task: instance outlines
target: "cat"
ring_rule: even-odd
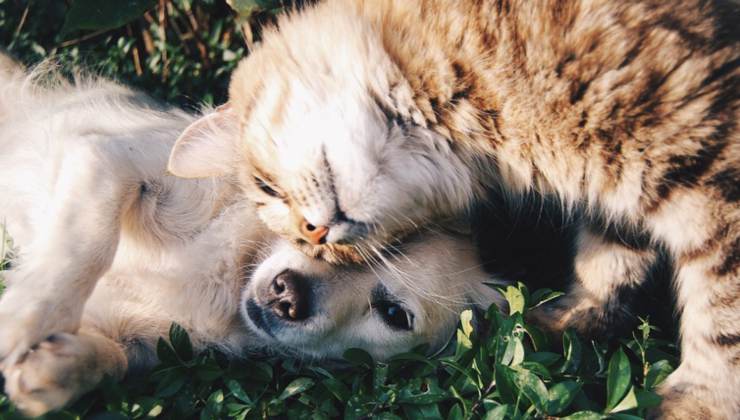
[[[337,266],[307,256],[262,226],[250,201],[238,199],[229,179],[185,180],[166,175],[165,166],[174,140],[195,117],[177,109],[163,107],[144,94],[100,78],[80,77],[74,84],[61,77],[50,62],[29,73],[0,52],[0,129],[0,198],[0,226],[12,236],[15,250],[10,269],[1,272],[7,286],[0,299],[0,344],[5,390],[14,405],[30,416],[59,408],[96,386],[106,373],[115,378],[154,367],[158,337],[166,336],[173,320],[187,329],[196,351],[215,347],[231,358],[269,353],[311,360],[340,359],[346,349],[360,347],[379,361],[427,342],[432,353],[446,345],[456,330],[461,310],[473,307],[484,309],[493,303],[505,308],[502,297],[489,286],[505,282],[483,271],[475,247],[467,235],[429,231],[403,241],[392,265],[375,267]],[[398,273],[424,279],[424,295],[420,293]],[[198,134],[219,137],[220,127],[210,126]]]
[[[232,75],[229,103],[209,119],[232,130],[222,140],[203,142],[195,134],[198,122],[175,144],[168,167],[174,175],[194,178],[229,173],[237,177],[244,192],[259,204],[258,212],[269,228],[293,241],[307,253],[336,263],[376,259],[380,250],[420,226],[449,224],[464,218],[471,205],[485,200],[485,187],[502,188],[513,200],[529,191],[556,198],[567,212],[582,212],[600,222],[586,223],[579,234],[576,273],[570,294],[536,318],[556,331],[569,326],[587,330],[591,319],[608,319],[625,291],[637,289],[656,258],[655,247],[664,247],[676,264],[675,286],[681,314],[682,363],[661,388],[663,402],[654,415],[663,418],[739,418],[740,414],[740,148],[740,13],[737,3],[724,0],[651,1],[407,0],[328,1],[282,17]],[[622,241],[620,230],[629,230],[639,241]]]

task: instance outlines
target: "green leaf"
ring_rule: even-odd
[[[250,381],[265,382],[270,382],[273,378],[273,369],[271,365],[265,362],[260,362],[251,363],[248,370],[249,374],[248,377]]]
[[[226,384],[230,391],[233,396],[242,402],[246,404],[251,406],[253,404],[252,401],[238,382],[234,380],[227,380]]]
[[[184,385],[187,379],[185,372],[179,368],[175,368],[167,371],[162,378],[157,384],[155,394],[158,397],[170,397],[176,394]]]
[[[639,408],[649,408],[656,407],[661,404],[662,399],[659,395],[654,392],[640,389],[636,389],[635,392]]]
[[[613,413],[608,416],[609,419],[614,420],[644,420],[644,417],[638,416],[622,413]]]
[[[170,342],[180,360],[187,362],[193,359],[193,348],[187,331],[177,323],[172,323],[170,327],[169,334]]]
[[[532,325],[526,325],[525,323],[524,327],[525,331],[530,338],[533,347],[535,351],[537,351],[546,348],[548,342],[546,337],[544,333],[538,328]]]
[[[581,411],[562,418],[562,420],[601,420],[607,417],[601,414],[591,411]]]
[[[104,30],[117,28],[139,17],[146,11],[154,6],[156,2],[155,0],[124,0],[112,1],[90,0],[74,0],[65,17],[65,21],[61,31],[62,36],[65,36],[73,31],[80,30]]]
[[[277,399],[282,401],[295,395],[305,391],[309,389],[314,386],[314,380],[310,378],[305,377],[301,377],[294,380],[285,388]]]
[[[529,370],[536,374],[540,377],[546,380],[552,380],[552,376],[547,368],[543,365],[537,362],[526,360],[519,364],[521,368]]]
[[[220,414],[223,408],[224,395],[222,390],[215,390],[209,397],[204,408],[201,413],[200,418],[202,420],[208,420],[220,418]]]
[[[547,367],[549,367],[556,363],[561,357],[561,356],[556,353],[548,352],[536,352],[528,355],[527,360],[539,363]]]
[[[661,383],[673,370],[673,368],[670,363],[666,360],[660,360],[652,364],[651,364],[645,377],[644,386],[647,389],[653,389]]]
[[[581,361],[582,355],[582,346],[575,333],[571,329],[567,329],[563,335],[563,348],[565,359],[564,363],[560,370],[563,373],[574,373],[577,371]]]
[[[406,403],[424,405],[436,403],[450,398],[449,394],[438,386],[436,380],[428,378],[423,380],[415,380],[410,382],[409,385],[400,390],[398,396],[397,401],[401,403]]]
[[[206,363],[200,364],[195,367],[195,374],[199,380],[206,382],[211,382],[216,380],[223,376],[223,371],[220,367],[215,360],[208,360]]]
[[[414,420],[440,419],[442,417],[438,407],[436,404],[430,404],[426,405],[403,405],[404,418]]]
[[[509,314],[512,315],[516,313],[524,313],[527,304],[526,300],[525,295],[521,287],[521,283],[519,283],[517,287],[510,285],[505,288],[501,288],[499,289],[507,301],[509,308]]]
[[[403,418],[399,416],[392,413],[384,412],[386,413],[381,413],[375,417],[379,420],[403,420]]]
[[[320,382],[325,387],[332,393],[337,400],[342,401],[346,401],[352,394],[349,388],[345,384],[338,380],[334,378],[327,378]]]
[[[247,17],[256,12],[262,10],[271,10],[282,6],[282,0],[226,0],[226,2],[239,16]]]
[[[447,420],[464,420],[464,411],[460,404],[459,403],[457,404],[453,405],[449,412],[448,411]]]
[[[519,389],[536,408],[541,413],[545,413],[547,409],[549,397],[548,391],[543,381],[536,375],[530,371],[522,368],[514,368],[514,382]]]
[[[566,293],[558,291],[554,291],[550,289],[540,289],[534,292],[531,297],[531,304],[530,308],[534,308],[557,298],[564,295]]]
[[[485,420],[501,420],[513,418],[516,409],[513,405],[507,404],[499,405],[490,410],[486,412],[486,415],[482,418]]]
[[[158,358],[162,364],[170,366],[177,366],[181,365],[181,362],[172,346],[167,341],[160,337],[157,343],[156,353]]]
[[[609,364],[607,382],[607,400],[606,411],[611,411],[622,399],[630,388],[631,380],[631,369],[629,360],[621,347],[611,358]]]
[[[350,348],[343,353],[343,358],[348,361],[355,365],[360,366],[364,366],[368,368],[372,368],[374,364],[372,357],[368,352],[362,349],[356,348]]]
[[[515,373],[512,368],[498,363],[495,368],[495,374],[496,388],[500,395],[503,402],[511,404],[516,403],[518,393],[516,387],[514,379]]]
[[[573,381],[564,381],[556,384],[549,389],[548,396],[547,414],[553,415],[558,414],[567,409],[577,395],[580,390],[582,385]]]
[[[638,405],[638,401],[636,396],[634,387],[630,387],[629,390],[622,400],[611,409],[609,413],[614,413],[622,411],[630,410],[636,408]]]
[[[473,323],[472,325],[473,314],[472,310],[468,309],[462,311],[460,315],[460,322],[463,334],[468,338],[472,338],[471,337],[473,330]]]

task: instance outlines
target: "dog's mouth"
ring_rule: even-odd
[[[246,300],[245,306],[247,315],[250,321],[260,330],[272,338],[277,339],[275,335],[277,331],[280,327],[279,322],[271,312],[257,303],[254,298]]]

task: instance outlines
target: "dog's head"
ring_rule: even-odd
[[[424,343],[430,344],[430,351],[435,351],[444,346],[453,334],[462,310],[476,305],[484,307],[492,303],[501,303],[498,294],[483,283],[492,281],[480,265],[476,251],[468,239],[445,234],[429,233],[406,243],[393,254],[377,256],[379,263],[373,266],[337,266],[307,256],[285,242],[278,242],[268,257],[256,268],[243,294],[241,309],[247,325],[265,340],[268,347],[301,357],[338,359],[347,348],[361,348],[381,360]]]

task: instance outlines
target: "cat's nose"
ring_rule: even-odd
[[[318,245],[326,243],[326,238],[329,232],[329,228],[326,226],[316,226],[310,223],[304,219],[301,223],[300,229],[302,234],[306,240],[310,243],[314,245]]]
[[[311,292],[307,277],[291,270],[286,270],[276,276],[271,283],[268,293],[268,297],[272,302],[271,306],[273,313],[282,319],[289,321],[300,321],[306,319],[310,316],[310,310]]]

